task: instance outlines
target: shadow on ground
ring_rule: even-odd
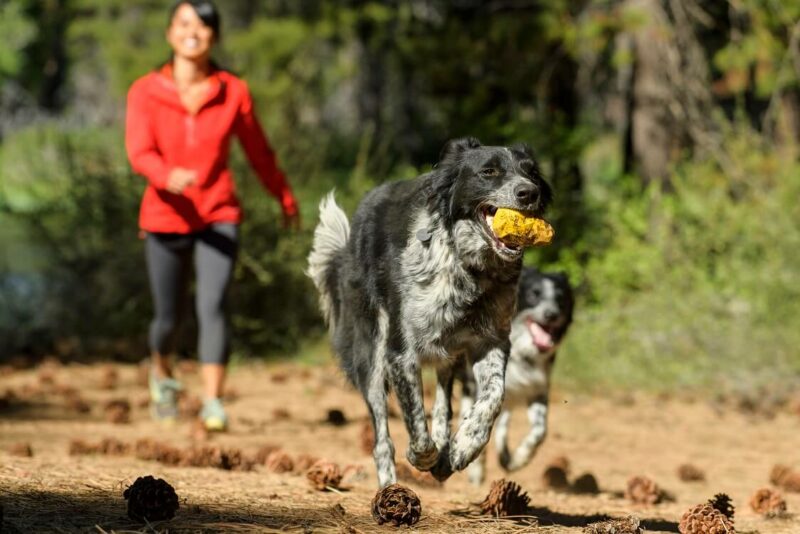
[[[212,532],[274,529],[278,530],[295,529],[306,531],[336,527],[337,523],[329,508],[305,509],[300,510],[272,505],[268,502],[261,503],[257,508],[239,508],[235,510],[216,504],[189,503],[183,502],[174,519],[149,526],[134,522],[127,517],[127,504],[120,493],[97,490],[76,494],[30,489],[8,491],[0,487],[0,503],[4,509],[3,520],[0,530],[5,534],[32,533],[61,531],[74,532],[192,532]]]

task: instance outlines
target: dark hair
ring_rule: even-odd
[[[171,25],[172,21],[177,10],[181,5],[186,4],[192,7],[204,25],[212,29],[215,40],[219,41],[221,37],[220,20],[220,15],[218,9],[212,1],[208,0],[179,0],[173,4],[173,6],[170,11],[168,19],[168,26]]]

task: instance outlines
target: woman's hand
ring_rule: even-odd
[[[175,194],[181,194],[185,188],[195,183],[197,178],[197,172],[193,170],[177,167],[170,171],[165,188],[168,191]]]

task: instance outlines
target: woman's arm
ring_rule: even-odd
[[[257,119],[249,90],[246,87],[235,125],[235,131],[252,166],[266,189],[277,198],[281,205],[284,215],[294,217],[298,211],[295,198],[284,175],[278,166],[276,158],[267,138]]]
[[[156,146],[149,112],[145,95],[141,88],[135,85],[128,91],[126,118],[125,140],[127,155],[134,172],[143,175],[151,185],[159,189],[166,189],[170,170]]]

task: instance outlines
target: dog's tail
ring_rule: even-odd
[[[345,247],[349,238],[350,228],[349,222],[345,213],[335,202],[333,190],[320,201],[319,212],[320,221],[315,229],[312,248],[308,258],[308,267],[306,273],[313,281],[320,294],[320,306],[324,317],[329,326],[333,329],[335,318],[335,312],[334,305],[336,297],[335,278],[335,258]]]

